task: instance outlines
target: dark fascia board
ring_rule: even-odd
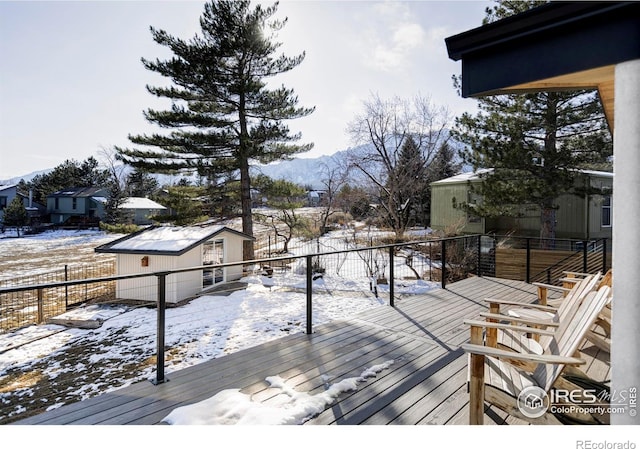
[[[97,247],[93,250],[97,253],[130,254],[139,254],[162,255],[178,256],[183,254],[212,238],[225,231],[243,237],[244,239],[254,241],[255,237],[249,235],[224,226],[190,245],[189,246],[178,251],[158,250],[139,250],[117,249],[113,249],[112,246],[135,237],[140,234],[160,226],[154,225],[128,235],[121,238]]]
[[[640,2],[552,2],[523,13],[458,34],[445,39],[449,56],[452,60],[462,60],[462,96],[467,97],[492,94],[512,86],[609,65],[640,58]]]

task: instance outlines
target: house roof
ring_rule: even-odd
[[[447,178],[433,182],[432,185],[436,184],[437,185],[443,184],[460,183],[465,183],[472,180],[479,179],[479,175],[484,173],[488,173],[494,170],[491,169],[481,169],[475,172],[467,172],[463,173]]]
[[[141,197],[129,197],[118,207],[124,209],[148,209],[163,210],[167,208],[158,203],[154,201],[147,198]]]
[[[7,190],[11,188],[13,188],[17,187],[17,184],[11,184],[7,185],[0,185],[0,191]]]
[[[492,167],[487,169],[481,169],[474,172],[467,172],[463,173],[431,183],[431,185],[453,184],[458,183],[465,183],[471,181],[479,180],[481,174],[489,173],[493,171]],[[577,170],[580,172],[587,175],[597,177],[613,178],[614,174],[612,172],[608,172],[591,170]]]
[[[73,187],[60,190],[48,195],[48,197],[87,197],[100,196],[100,194],[104,192],[105,189],[100,187]]]
[[[452,36],[445,39],[449,57],[454,60],[462,60],[462,97],[470,97],[510,93],[578,89],[598,89],[610,127],[613,131],[614,117],[613,99],[614,68],[616,64],[640,58],[640,2],[551,2],[525,12]]]
[[[145,254],[170,255],[181,255],[202,243],[224,232],[228,232],[240,236],[246,240],[254,240],[253,237],[225,226],[188,226],[184,227],[172,226],[152,226],[95,248],[95,252],[104,253]]]

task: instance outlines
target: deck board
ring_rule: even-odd
[[[254,401],[268,404],[278,400],[279,390],[271,387],[265,379],[269,376],[280,376],[294,389],[312,394],[323,392],[328,383],[359,376],[367,368],[393,359],[388,368],[361,382],[357,390],[344,393],[321,413],[304,424],[308,425],[350,424],[468,424],[467,357],[459,346],[469,340],[468,329],[463,323],[463,319],[476,318],[488,307],[483,299],[490,297],[505,297],[514,301],[531,302],[536,299],[535,286],[521,282],[491,278],[474,277],[419,295],[397,295],[394,308],[386,306],[368,310],[346,319],[315,326],[312,334],[293,334],[167,374],[168,381],[159,385],[146,381],[18,421],[14,424],[123,424],[146,425],[158,424],[175,408],[204,400],[225,389],[238,389]],[[589,358],[589,369],[600,375],[609,375],[608,361],[600,361],[600,351],[583,347]],[[487,406],[485,422],[489,424],[520,424],[516,420]]]

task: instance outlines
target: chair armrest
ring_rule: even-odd
[[[479,320],[465,320],[464,324],[471,326],[496,329],[503,330],[511,330],[524,333],[529,333],[543,335],[553,335],[554,331],[546,329],[536,328],[532,328],[525,326],[520,326],[511,324],[490,322]]]
[[[460,346],[465,352],[498,358],[506,358],[531,362],[548,364],[571,365],[582,365],[586,363],[586,361],[578,358],[549,354],[534,354],[513,352],[485,346],[477,345],[469,343],[465,343]]]
[[[485,312],[483,312],[479,315],[487,319],[491,319],[505,321],[516,322],[530,326],[541,326],[550,327],[554,328],[559,326],[560,323],[551,321],[537,320],[529,318],[516,317],[508,315],[496,314]]]
[[[563,277],[558,280],[564,283],[569,283],[576,284],[584,279],[581,278],[569,277]]]
[[[537,287],[545,288],[549,290],[553,290],[561,292],[570,292],[571,290],[572,289],[565,288],[560,286],[535,282],[531,284]]]
[[[562,273],[566,275],[571,275],[576,276],[580,278],[582,278],[590,275],[590,273],[581,272],[569,271],[563,271]]]
[[[529,303],[525,303],[514,301],[504,300],[497,298],[485,298],[483,301],[485,302],[504,305],[514,305],[518,306],[522,308],[530,308],[537,309],[545,311],[552,312],[552,313],[557,311],[556,307],[549,306],[545,306],[540,304]]]

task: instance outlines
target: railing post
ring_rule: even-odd
[[[390,306],[394,308],[394,255],[395,247],[391,246],[389,249],[389,294]]]
[[[607,271],[607,238],[603,238],[602,249],[603,256],[602,261],[602,273],[606,273]]]
[[[481,238],[483,237],[480,235],[478,235],[477,254],[477,276],[482,277],[481,260],[482,242]]]
[[[157,278],[158,291],[157,304],[157,346],[156,379],[154,383],[157,385],[165,382],[166,381],[164,373],[164,362],[165,356],[164,352],[165,340],[165,320],[166,298],[166,278],[168,273],[164,272],[156,274]]]
[[[443,239],[441,242],[441,288],[445,289],[446,287],[446,240]]]
[[[41,288],[37,289],[37,324],[40,324],[44,322],[44,316],[43,295],[43,290],[44,289]]]
[[[432,261],[433,257],[432,252],[432,242],[429,242],[429,281],[433,281],[432,270]]]
[[[526,238],[526,283],[530,283],[531,258],[530,255],[531,250],[530,243],[530,238]]]
[[[311,335],[312,331],[312,256],[307,254],[306,259],[306,333]]]
[[[68,287],[69,286],[65,285],[65,312],[68,308]],[[64,269],[64,279],[66,283],[69,279],[68,278],[68,265],[65,264]]]
[[[588,243],[585,239],[585,241],[583,241],[583,271],[584,273],[588,273],[588,249],[587,247]]]

